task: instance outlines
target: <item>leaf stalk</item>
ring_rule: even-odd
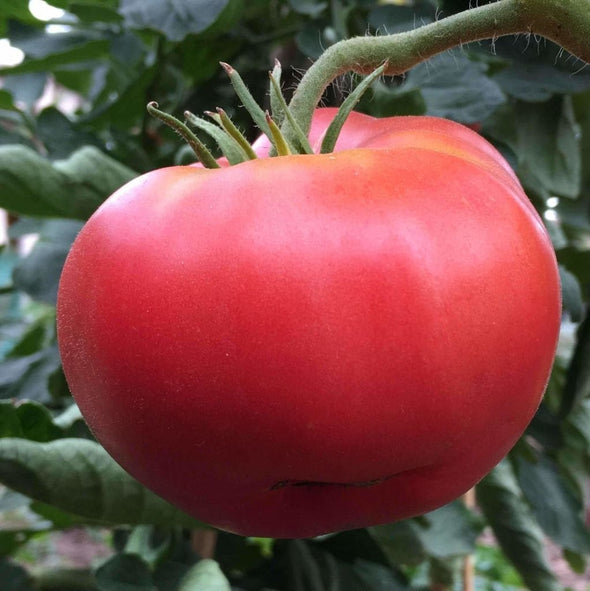
[[[387,61],[386,75],[400,75],[422,62],[442,52],[462,44],[514,34],[539,35],[557,43],[581,60],[590,63],[590,0],[499,0],[493,3],[472,8],[408,32],[376,37],[355,37],[341,41],[329,47],[305,73],[290,102],[291,113],[306,135],[309,131],[313,112],[328,85],[338,76],[350,71],[366,75]],[[292,141],[295,134],[287,119],[282,126],[287,140]]]

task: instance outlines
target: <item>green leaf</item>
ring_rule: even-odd
[[[2,581],[2,591],[34,591],[35,588],[32,583],[32,579],[25,569],[21,567],[4,560],[0,560],[0,581]]]
[[[27,73],[52,71],[58,68],[67,66],[69,64],[90,63],[94,61],[98,64],[103,60],[108,59],[109,43],[105,40],[99,40],[95,41],[90,41],[80,48],[75,47],[62,54],[51,54],[46,57],[37,59],[25,59],[21,64],[7,68],[0,68],[0,75],[5,76]]]
[[[53,325],[55,321],[54,314],[50,319],[42,318],[28,325],[26,325],[22,334],[8,352],[6,356],[13,357],[20,357],[35,353],[49,343],[49,333],[51,332],[53,337],[54,331],[50,331],[49,322]]]
[[[117,554],[100,567],[95,574],[96,582],[100,591],[154,591],[153,583],[150,571],[148,565],[138,556],[131,554]]]
[[[50,505],[29,499],[29,508],[32,513],[50,524],[52,528],[61,529],[65,529],[75,527],[81,527],[88,524],[88,520],[65,511],[63,511],[51,505]]]
[[[525,35],[519,38],[502,38],[482,44],[485,49],[492,49],[495,55],[507,65],[492,77],[507,94],[527,102],[542,102],[550,99],[553,94],[577,94],[590,86],[590,73],[575,59],[556,44],[546,41],[542,43],[532,43]]]
[[[362,529],[355,532],[348,532],[329,537],[326,541],[317,540],[312,542],[297,540],[289,542],[288,549],[292,570],[297,580],[293,588],[314,590],[331,589],[342,591],[409,591],[406,578],[400,571],[388,564],[384,557],[378,550],[373,559],[367,557],[366,543],[374,545],[370,538],[363,540]],[[354,545],[346,547],[346,542],[352,542],[361,539],[361,549]],[[342,536],[341,544],[330,542]],[[374,554],[371,549],[368,554]]]
[[[54,71],[55,80],[58,85],[73,91],[80,96],[92,95],[100,85],[99,80],[102,80],[99,65],[91,71],[88,70],[86,64],[74,64]],[[92,144],[97,141],[93,139]],[[73,147],[68,154],[74,149]]]
[[[544,537],[539,527],[525,501],[511,466],[508,460],[504,460],[477,485],[476,490],[478,505],[489,523],[504,553],[514,565],[528,588],[538,591],[561,591],[561,587],[553,574],[544,554]]]
[[[46,442],[60,438],[67,437],[73,432],[78,431],[76,423],[82,421],[81,416],[75,405],[59,417],[54,418],[46,406],[33,401],[18,402],[2,400],[0,404],[0,438],[9,437],[22,438],[37,442]]]
[[[388,567],[391,564],[375,539],[379,537],[369,529],[357,529],[343,532],[315,540],[315,544],[327,552],[333,555],[337,558],[346,562],[352,562],[356,559],[361,559],[369,562],[378,563]],[[271,543],[270,550],[272,555],[273,541],[269,540]],[[261,545],[265,542],[260,541]]]
[[[46,531],[52,527],[60,529],[86,525],[87,521],[64,512],[54,507],[35,501],[24,495],[15,492],[3,486],[0,486],[0,517],[3,527],[9,530],[4,537],[0,531],[0,557],[12,551],[37,532]],[[16,539],[7,534],[17,534]]]
[[[50,107],[42,111],[37,118],[36,135],[38,139],[43,145],[48,155],[52,160],[65,159],[77,150],[83,149],[86,146],[97,144],[98,140],[92,135],[81,130],[67,117],[56,108]]]
[[[112,80],[120,77],[120,73],[113,75],[112,70],[107,76],[104,89],[104,95],[99,96],[95,102],[95,108],[84,119],[84,123],[97,127],[103,126],[109,128],[114,128],[122,130],[127,134],[132,126],[141,124],[144,116],[146,104],[146,97],[150,96],[150,88],[158,73],[157,65],[153,64],[147,67],[140,65],[134,67],[132,72],[124,72],[124,83]]]
[[[82,223],[77,221],[57,219],[44,222],[39,238],[29,255],[18,263],[13,270],[13,281],[16,288],[26,293],[34,299],[41,302],[56,305],[59,280],[64,263],[72,243],[82,227]]]
[[[14,104],[13,98],[13,94],[4,88],[0,89],[0,110],[18,111],[17,107]]]
[[[575,552],[586,554],[590,553],[590,534],[585,525],[583,503],[577,500],[568,487],[556,464],[546,456],[540,456],[536,463],[528,461],[521,457],[517,457],[516,461],[517,469],[517,476],[525,496],[531,505],[533,513],[545,533],[561,546]]]
[[[481,122],[491,115],[499,106],[505,103],[506,99],[499,86],[486,75],[487,65],[471,61],[458,50],[445,53],[417,66],[408,73],[406,83],[400,89],[405,92],[416,89],[420,89],[426,105],[426,114],[434,116],[445,117],[464,123]]]
[[[2,564],[2,557],[6,557],[13,554],[17,550],[25,544],[26,544],[30,537],[37,532],[22,530],[0,531],[0,564]],[[2,571],[2,567],[0,565],[0,576],[7,576]],[[17,587],[18,591],[24,591],[21,587]],[[4,581],[7,579],[0,579]]]
[[[586,570],[587,564],[587,560],[585,555],[579,554],[568,549],[564,549],[564,555],[571,569],[575,572],[579,574],[584,574]]]
[[[423,96],[419,89],[407,89],[403,85],[399,88],[388,85],[380,81],[377,81],[361,103],[363,112],[368,108],[370,113],[377,117],[384,117],[410,115],[424,115],[426,111],[426,107]]]
[[[461,502],[454,502],[425,515],[419,520],[413,519],[377,527],[370,528],[371,533],[386,554],[394,564],[416,565],[430,557],[438,559],[445,559],[468,554],[474,551],[476,539],[481,529],[481,524]]]
[[[97,33],[88,30],[81,32],[80,30],[72,29],[68,31],[51,33],[47,31],[45,27],[28,26],[12,20],[10,27],[9,36],[12,45],[19,48],[28,56],[38,59],[65,53],[74,49],[78,49],[89,41],[98,39],[99,37]]]
[[[573,410],[577,408],[582,400],[590,399],[590,316],[586,316],[585,320],[581,324],[578,328],[576,345],[574,351],[573,357],[568,367],[566,377],[566,382],[563,389],[561,409],[560,410],[562,416],[568,416]]]
[[[12,103],[12,96],[6,93],[10,97],[5,106],[6,110],[0,113],[0,145],[23,144],[30,146],[32,140],[30,126],[30,121],[28,121],[28,116],[15,105]],[[0,90],[0,94],[5,91]]]
[[[9,358],[0,363],[0,399],[14,398],[31,400],[48,404],[54,400],[50,388],[51,377],[60,369],[60,361],[57,346],[49,346],[33,354],[22,357]]]
[[[230,591],[231,589],[229,582],[221,570],[218,563],[214,560],[210,559],[201,560],[185,574],[179,586],[178,591]]]
[[[42,502],[87,519],[104,523],[125,524],[181,525],[189,528],[203,526],[199,522],[185,514],[148,490],[126,473],[107,453],[98,443],[84,439],[63,438],[47,443],[39,443],[17,438],[2,438],[0,442],[0,482],[14,490]]]
[[[20,65],[0,69],[0,75],[6,75],[21,74],[31,72],[47,72],[70,63],[77,63],[108,58],[109,43],[96,32],[71,30],[63,33],[48,33],[44,27],[30,26],[11,21],[8,35],[11,40],[11,44],[25,52],[26,58]]]
[[[55,216],[60,214],[60,202],[64,199],[59,190],[64,188],[64,180],[61,174],[44,158],[31,149],[20,145],[0,146],[0,206],[13,212],[28,215]]]
[[[65,217],[78,217],[85,220],[103,201],[124,184],[135,178],[137,174],[126,166],[106,155],[95,147],[87,146],[76,151],[68,158],[55,163],[54,168],[62,174],[63,188],[69,192],[63,203]]]
[[[166,530],[163,535],[159,535],[155,527],[151,525],[137,525],[130,533],[124,549],[124,553],[138,555],[153,568],[164,556],[169,551],[171,543],[171,538],[170,531]]]
[[[565,268],[563,265],[559,265],[559,271],[562,291],[563,307],[568,314],[572,322],[581,322],[585,314],[585,307],[583,293],[579,282],[576,276]]]
[[[116,9],[118,5],[118,0],[50,0],[51,5],[68,11],[74,6],[82,3],[85,5],[93,5],[98,4],[102,6],[111,8],[112,9]]]
[[[195,565],[199,558],[192,546],[192,537],[187,537],[181,529],[159,528],[160,535],[168,533],[167,537],[169,544],[163,560],[159,561],[153,570],[153,576],[155,585],[158,590],[178,591],[179,585],[185,574]],[[230,537],[245,546],[245,539],[221,532],[217,532],[216,557],[219,561],[219,554],[222,554],[221,546],[223,546],[222,538]],[[247,570],[237,553],[233,552],[228,557],[227,563],[231,567],[236,567],[244,572]]]
[[[582,135],[581,142],[583,176],[582,180],[584,188],[590,185],[590,91],[587,91],[572,98],[575,109],[576,117],[579,123]],[[583,218],[587,225],[589,219]]]
[[[573,112],[571,100],[557,98],[539,107],[538,111],[522,104],[517,111],[520,133],[519,144],[524,150],[518,150],[526,154],[526,158],[518,164],[520,172],[525,166],[525,183],[529,184],[541,182],[547,193],[573,198],[580,194],[582,169],[581,162],[580,131]],[[527,183],[528,172],[533,178]]]
[[[500,86],[505,93],[524,101],[531,102],[543,102],[548,100],[555,94],[578,93],[590,88],[590,74],[581,69],[574,75],[571,71],[562,71],[551,65],[532,61],[526,62],[515,62],[492,78]]]
[[[12,1],[10,2],[0,2],[0,37],[6,37],[7,33],[7,24],[11,21],[18,21],[22,23],[28,23],[32,24],[36,22],[36,20],[29,11],[27,2]]]
[[[481,574],[489,581],[495,582],[498,586],[498,591],[516,591],[516,589],[522,589],[523,585],[521,577],[504,555],[493,539],[488,542],[486,541],[478,545],[475,560],[476,577]],[[495,587],[482,586],[482,589],[491,591]],[[499,586],[500,583],[508,588],[503,587]],[[476,582],[476,588],[479,589],[479,587]]]
[[[416,520],[405,520],[398,522],[376,527],[369,528],[369,532],[379,545],[385,554],[393,564],[406,565],[417,565],[426,560],[427,554],[422,540],[419,535],[419,525]]]
[[[136,176],[133,171],[93,147],[85,147],[75,152],[66,160],[51,163],[33,150],[21,145],[0,146],[0,206],[10,211],[25,215],[53,217],[57,216],[80,219],[87,219],[102,202],[119,187]]]
[[[424,516],[426,524],[419,529],[419,535],[425,550],[429,556],[440,559],[447,559],[472,553],[475,549],[475,542],[483,526],[462,502],[456,501]]]
[[[114,23],[119,23],[124,19],[116,10],[116,3],[111,6],[106,6],[104,0],[98,0],[91,2],[87,1],[83,2],[69,2],[67,9],[69,13],[73,14],[82,21],[93,23],[97,22]]]
[[[88,568],[62,567],[39,569],[41,571],[35,573],[34,583],[36,591],[97,591],[96,583],[94,575]]]
[[[354,561],[353,568],[353,573],[358,580],[358,585],[357,589],[360,591],[368,590],[373,591],[410,591],[410,587],[403,584],[399,581],[392,569],[379,564],[373,563],[362,559]],[[349,589],[347,579],[342,581],[344,589]]]
[[[14,101],[25,103],[30,108],[42,95],[46,85],[47,79],[47,72],[35,72],[11,76],[6,77],[3,83],[3,90],[8,91],[12,96]]]
[[[561,451],[567,449],[578,452],[586,459],[590,459],[590,398],[585,398],[577,405],[575,411],[570,414],[562,425],[563,431],[563,447]],[[580,475],[584,478],[584,473]]]
[[[154,30],[163,34],[171,41],[181,42],[187,35],[201,33],[213,25],[220,17],[230,0],[121,0],[119,12],[124,16],[126,26],[130,28]]]
[[[545,199],[554,196],[575,198],[580,194],[582,173],[580,139],[580,130],[574,116],[571,99],[556,97],[545,103],[528,103],[518,102],[512,110],[500,113],[490,126],[485,128],[493,137],[509,145],[517,156],[518,166],[517,172],[526,189]]]
[[[43,405],[33,402],[28,402],[16,405],[11,401],[0,401],[0,437],[17,437],[42,442],[49,441],[58,438],[62,435],[62,431],[58,426],[53,423],[52,417],[48,409]]]
[[[452,588],[456,576],[457,560],[448,559],[446,560],[435,558],[430,558],[428,565],[428,575],[430,584],[433,589],[448,589]]]

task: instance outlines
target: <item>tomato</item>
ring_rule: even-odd
[[[96,437],[123,467],[152,490],[203,521],[238,534],[275,537],[302,537],[389,522],[426,512],[454,499],[475,484],[508,452],[531,420],[546,386],[555,350],[561,311],[558,273],[552,246],[542,223],[507,163],[492,146],[471,130],[449,121],[426,117],[404,117],[379,120],[353,113],[346,123],[334,153],[264,158],[213,171],[191,166],[159,169],[131,181],[104,203],[81,231],[68,257],[61,280],[58,303],[58,335],[65,373],[73,394]],[[309,138],[316,145],[335,111],[318,109]],[[254,145],[262,156],[268,151],[262,139]]]

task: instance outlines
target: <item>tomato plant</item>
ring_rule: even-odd
[[[146,591],[222,589],[291,591],[460,589],[517,587],[553,591],[582,584],[590,543],[587,515],[590,466],[589,307],[590,181],[590,46],[590,0],[410,0],[387,2],[380,0],[175,0],[173,9],[158,0],[52,0],[0,3],[0,443],[0,579],[6,588],[120,590],[122,584]],[[82,233],[65,272],[73,286],[76,265],[81,295],[68,291],[70,318],[60,297],[59,329],[68,378],[95,433],[132,473],[200,520],[158,496],[122,468],[90,432],[65,380],[55,331],[58,281],[72,242],[90,216],[120,187],[150,170],[106,205]],[[306,539],[251,538],[204,526],[202,519],[234,531],[302,535],[386,521],[381,525]],[[559,320],[555,266],[543,225],[547,228],[558,264],[563,304],[556,358],[540,406]],[[464,497],[428,511],[476,482],[513,443],[535,412],[515,446]],[[175,123],[203,163],[146,109],[163,121],[175,113]],[[333,123],[354,106],[335,144]]]
[[[512,447],[536,411],[548,379],[560,324],[559,279],[553,249],[542,223],[503,157],[475,132],[448,120],[426,117],[376,119],[353,112],[344,126],[334,153],[264,158],[217,170],[177,166],[153,171],[126,184],[101,206],[77,237],[64,267],[58,300],[58,337],[66,377],[77,402],[97,438],[125,469],[159,494],[206,523],[244,535],[294,538],[384,523],[429,511],[459,496],[485,475]],[[312,143],[321,137],[334,110],[317,110],[310,137]]]

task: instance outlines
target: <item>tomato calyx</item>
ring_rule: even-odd
[[[286,101],[281,89],[281,64],[275,60],[275,67],[269,74],[270,84],[271,112],[263,110],[258,104],[237,71],[227,63],[221,62],[221,66],[225,70],[236,93],[256,125],[269,140],[272,146],[269,156],[284,156],[294,154],[314,154],[307,136]],[[157,102],[153,101],[147,104],[148,113],[163,122],[179,134],[192,149],[198,161],[206,168],[219,168],[220,164],[205,144],[197,136],[188,125],[205,133],[213,139],[222,154],[230,165],[238,164],[258,157],[255,150],[224,110],[217,107],[216,112],[206,111],[205,114],[212,122],[197,116],[189,111],[184,112],[185,123],[171,115],[160,110]],[[375,79],[383,75],[387,68],[387,61],[362,80],[344,101],[326,131],[318,153],[328,153],[332,152],[346,119]]]
[[[147,106],[147,110],[149,114],[159,119],[179,134],[193,150],[199,161],[207,168],[219,168],[220,166],[216,161],[213,155],[208,149],[186,125],[171,115],[160,110],[157,102],[151,101]]]

